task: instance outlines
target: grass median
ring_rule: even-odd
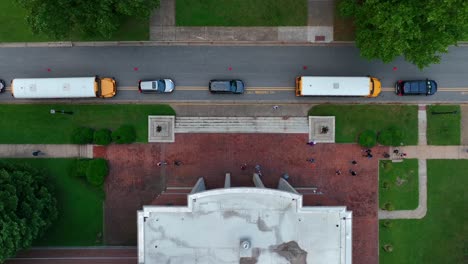
[[[212,0],[196,1],[190,0],[176,0],[176,25],[179,26],[307,26],[307,0],[289,0],[287,1],[281,0]]]
[[[385,220],[380,220],[379,236],[380,244],[379,263],[384,264],[407,263],[417,264],[434,263],[463,263],[466,259],[466,238],[468,234],[468,226],[466,222],[466,205],[468,201],[466,193],[466,187],[468,183],[468,178],[465,174],[468,169],[468,160],[428,160],[427,164],[428,178],[428,208],[426,216],[419,220],[389,220],[391,227],[384,227]],[[387,252],[382,249],[385,244],[390,244],[394,247],[392,252]]]
[[[394,210],[413,210],[417,208],[418,204],[418,159],[405,159],[401,162],[394,162],[387,160],[383,160],[379,162],[379,207],[382,208],[388,203],[392,206]]]
[[[337,143],[350,143],[357,142],[358,135],[363,131],[367,129],[373,130],[377,132],[392,126],[400,128],[403,132],[403,140],[404,145],[417,145],[418,139],[417,106],[407,105],[336,105],[319,105],[315,106],[309,110],[309,116],[335,116],[335,139]]]
[[[0,143],[5,144],[63,144],[70,143],[72,131],[77,127],[83,126],[96,129],[107,128],[113,130],[124,124],[128,124],[134,126],[136,131],[137,142],[147,142],[148,138],[148,115],[175,115],[174,109],[167,105],[122,105],[118,104],[114,105],[109,104],[95,105],[70,105],[48,104],[19,104],[9,105],[0,105],[0,120],[2,120],[0,127]],[[56,113],[57,114],[50,114],[50,109],[72,111],[72,115]]]
[[[461,109],[459,105],[431,105],[426,109],[427,115],[427,145],[460,145],[461,141]]]
[[[104,195],[103,190],[93,187],[85,182],[85,180],[70,176],[70,169],[75,159],[4,159],[9,162],[22,163],[26,163],[32,167],[46,170],[55,188],[55,193],[57,201],[58,214],[58,218],[46,232],[43,237],[34,242],[33,246],[89,246],[102,245],[103,219],[103,207]]]

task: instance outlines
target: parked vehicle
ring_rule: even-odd
[[[209,91],[213,93],[226,93],[241,94],[244,92],[245,86],[242,80],[211,80],[209,83]]]
[[[381,91],[381,83],[376,77],[344,77],[302,76],[296,77],[296,96],[352,96],[373,97],[377,97]]]
[[[437,83],[433,80],[425,79],[427,80],[422,80],[406,81],[400,80],[396,82],[395,87],[395,92],[396,94],[401,96],[406,95],[432,95],[436,93],[437,91]]]
[[[116,93],[116,81],[112,78],[101,78],[96,76],[94,77],[59,78],[44,78],[14,79],[11,85],[12,89],[12,93],[15,98],[26,99],[57,98],[91,98],[95,97],[102,98],[108,98],[113,97]]]
[[[0,93],[4,92],[6,88],[6,85],[4,80],[0,79]]]
[[[157,80],[141,81],[140,79],[139,84],[139,91],[142,93],[170,93],[174,90],[175,86],[173,81],[170,79],[159,79]]]

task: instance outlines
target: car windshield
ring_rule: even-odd
[[[165,84],[164,80],[159,80],[158,79],[157,84],[158,91],[163,92],[165,91]]]
[[[427,93],[430,94],[431,94],[432,90],[432,85],[430,81],[427,81]]]
[[[230,87],[232,91],[235,91],[237,88],[236,81],[230,81]]]

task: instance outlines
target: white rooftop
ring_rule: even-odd
[[[192,263],[224,264],[229,263],[260,263],[279,264],[283,263],[332,264],[351,264],[352,213],[343,206],[329,207],[320,206],[314,207],[302,207],[302,195],[290,192],[264,188],[225,188],[193,193],[188,196],[188,206],[144,206],[142,211],[138,211],[138,235],[139,263],[169,263],[173,264]]]

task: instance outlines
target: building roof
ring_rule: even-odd
[[[318,206],[310,207],[302,207],[302,195],[296,193],[264,188],[247,188],[243,187],[209,190],[188,195],[188,206],[144,206],[142,211],[138,211],[138,237],[139,263],[298,263],[351,264],[351,230],[352,213],[343,206],[329,207]]]

